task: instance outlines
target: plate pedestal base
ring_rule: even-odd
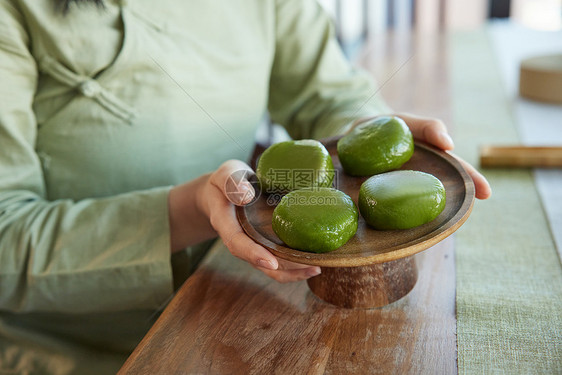
[[[322,267],[322,273],[307,280],[309,287],[314,294],[323,300],[337,306],[347,308],[369,308],[382,307],[400,299],[409,293],[417,283],[418,273],[414,255],[383,263],[354,267]]]

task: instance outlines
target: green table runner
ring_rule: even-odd
[[[461,374],[483,373],[562,374],[562,268],[531,173],[525,170],[484,170],[493,188],[493,197],[488,201],[476,202],[472,215],[456,235],[458,367]],[[509,99],[503,90],[491,47],[485,32],[455,33],[450,40],[453,92],[453,109],[455,124],[456,152],[474,165],[478,165],[478,147],[483,144],[518,143],[518,137]]]

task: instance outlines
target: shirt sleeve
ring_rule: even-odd
[[[278,0],[276,10],[276,50],[271,74],[269,108],[272,120],[284,126],[293,138],[320,138],[336,135],[357,118],[388,113],[389,109],[377,93],[377,88],[372,78],[366,73],[352,67],[343,55],[335,37],[332,22],[316,0]]]
[[[37,126],[32,107],[38,76],[36,64],[29,51],[30,42],[20,14],[8,1],[3,1],[0,7],[0,309],[14,312],[53,311],[76,313],[149,308],[156,308],[172,294],[172,279],[167,203],[169,187],[128,193],[117,196],[98,199],[48,201],[46,195],[41,165],[34,148],[37,132]]]

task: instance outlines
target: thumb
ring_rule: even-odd
[[[449,135],[445,124],[440,119],[416,116],[404,113],[395,115],[404,120],[410,129],[414,137],[415,138],[424,141],[444,150],[451,150],[455,147],[453,141]]]
[[[222,191],[225,197],[232,203],[239,206],[245,205],[251,202],[256,196],[256,190],[250,181],[256,181],[255,173],[253,171],[246,163],[238,160],[229,160],[221,165],[217,171],[213,175],[212,182],[218,189]]]

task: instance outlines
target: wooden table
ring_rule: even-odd
[[[415,256],[419,269],[419,279],[414,289],[402,300],[382,308],[366,310],[352,310],[337,308],[321,301],[312,294],[305,283],[279,284],[228,253],[224,246],[215,246],[192,277],[188,279],[122,368],[120,374],[166,374],[171,373],[194,374],[259,374],[268,373],[291,374],[361,374],[418,373],[449,374],[457,372],[456,349],[454,238],[450,237],[439,244]],[[369,42],[359,61],[375,75],[389,104],[397,110],[440,117],[447,122],[450,118],[446,41],[443,35],[424,36],[417,39],[407,35],[390,35]]]

